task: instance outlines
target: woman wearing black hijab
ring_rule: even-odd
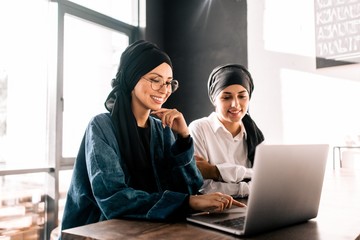
[[[116,77],[112,82],[113,89],[106,100],[105,107],[110,112],[97,115],[90,122],[86,130],[75,164],[72,179],[68,193],[61,228],[62,230],[113,218],[131,218],[157,220],[167,220],[185,217],[188,211],[222,211],[232,205],[244,206],[228,195],[220,193],[205,195],[196,195],[203,182],[202,177],[196,166],[193,156],[193,142],[191,138],[183,115],[175,109],[166,109],[161,107],[166,100],[178,87],[178,82],[173,79],[172,64],[170,58],[154,44],[141,40],[130,45],[121,56],[119,68]]]
[[[204,178],[203,192],[208,193],[220,191],[235,197],[246,197],[249,193],[249,181],[251,180],[255,149],[257,145],[264,141],[264,137],[262,133],[250,116],[248,110],[250,99],[252,95],[254,87],[253,80],[249,72],[244,66],[237,64],[225,64],[214,68],[209,77],[208,82],[208,93],[210,100],[216,109],[208,116],[194,121],[189,125],[189,129],[194,141],[196,159],[197,165],[201,172]]]

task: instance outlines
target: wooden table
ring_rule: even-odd
[[[280,240],[285,239],[300,240],[323,240],[341,240],[343,239],[360,240],[360,171],[356,172],[348,169],[338,169],[334,170],[327,170],[325,177],[318,217],[307,222],[293,226],[280,229],[246,238],[240,237],[188,223],[184,222],[172,223],[165,223],[134,220],[110,220],[62,231],[62,240],[81,240],[100,239],[104,240],[117,239],[124,239],[128,240],[135,239],[192,239],[190,240],[204,239],[208,240],[233,239],[239,238],[244,239],[265,239],[269,240],[273,239]]]

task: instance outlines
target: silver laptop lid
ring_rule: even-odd
[[[321,194],[329,147],[327,144],[288,145],[272,145],[260,144],[256,150],[254,168],[254,175],[250,187],[250,192],[248,201],[247,218],[245,224],[245,234],[251,234],[265,231],[297,223],[308,220],[317,216]]]

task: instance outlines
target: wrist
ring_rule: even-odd
[[[222,178],[219,170],[215,165],[214,168],[213,180],[218,181],[222,181]]]
[[[180,137],[185,139],[190,137],[190,133],[188,132],[186,133],[178,133],[178,137],[179,135]]]

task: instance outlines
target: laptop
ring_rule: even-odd
[[[210,213],[206,212],[194,214],[187,217],[187,221],[198,224],[237,235],[252,235],[307,221],[317,216],[318,212],[323,182],[329,150],[329,145],[325,144],[278,145],[259,144],[256,149],[254,167],[253,165],[254,172],[250,186],[250,191],[246,208],[241,208],[235,207],[220,213]]]

